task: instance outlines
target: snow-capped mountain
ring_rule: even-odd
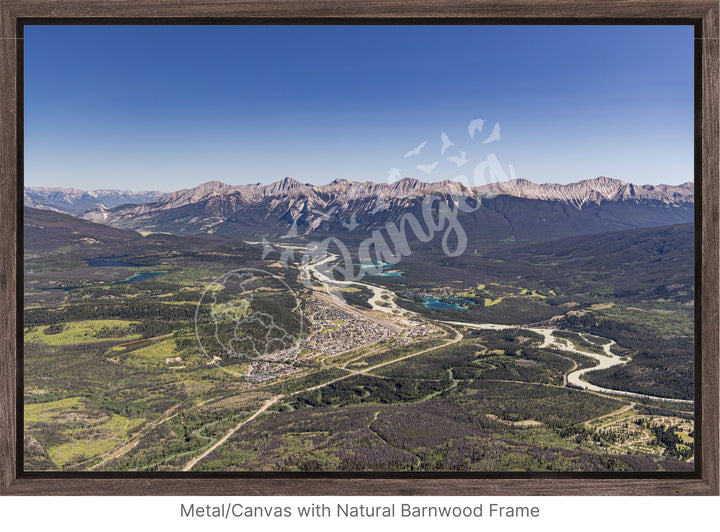
[[[406,212],[415,213],[420,219],[423,199],[433,195],[446,199],[452,204],[459,198],[471,198],[478,206],[474,212],[460,214],[466,224],[484,238],[493,239],[502,235],[522,240],[531,240],[628,228],[691,222],[694,214],[694,186],[690,182],[678,186],[658,185],[636,185],[615,179],[601,177],[566,185],[552,184],[537,184],[521,179],[471,188],[454,181],[427,183],[408,178],[392,183],[359,182],[339,179],[320,187],[288,178],[267,185],[255,184],[232,186],[215,180],[193,188],[176,191],[142,204],[95,208],[83,214],[84,219],[129,229],[182,234],[195,233],[220,233],[243,238],[249,235],[272,234],[303,234],[354,230],[367,231],[401,219]]]
[[[159,198],[164,193],[155,191],[146,191],[136,192],[124,190],[102,189],[87,191],[70,188],[44,187],[24,187],[24,204],[29,207],[38,208],[71,214],[78,215],[97,207],[109,208],[124,204],[135,204],[153,201]]]
[[[604,201],[648,200],[657,201],[670,205],[694,200],[694,184],[690,182],[684,183],[678,186],[660,185],[636,185],[619,180],[606,177],[600,177],[569,184],[537,184],[524,179],[517,179],[505,182],[486,185],[475,189],[486,197],[501,195],[506,195],[523,198],[565,202],[580,207],[589,203],[600,203]]]

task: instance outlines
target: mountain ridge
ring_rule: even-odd
[[[324,185],[312,185],[287,177],[266,185],[260,184],[231,185],[215,180],[205,182],[195,187],[166,193],[155,191],[135,191],[115,189],[97,189],[88,191],[72,188],[50,187],[24,187],[25,202],[31,207],[54,209],[64,212],[56,203],[60,202],[73,203],[91,198],[100,201],[105,200],[102,204],[89,209],[109,210],[120,205],[159,202],[161,209],[199,201],[223,193],[237,193],[248,201],[257,201],[268,196],[293,195],[314,191],[354,197],[377,195],[386,192],[392,197],[432,192],[443,194],[474,194],[488,198],[504,195],[522,198],[561,201],[580,207],[587,203],[598,203],[604,200],[652,199],[670,203],[681,201],[694,201],[694,183],[688,182],[677,185],[639,185],[608,177],[602,176],[566,184],[548,183],[538,184],[522,178],[488,184],[470,188],[456,181],[425,182],[407,177],[392,183],[359,182],[340,178]]]
[[[694,184],[689,182],[679,185],[637,185],[617,179],[602,177],[565,184],[536,184],[523,178],[471,188],[456,181],[425,182],[409,177],[390,183],[360,182],[339,178],[325,185],[311,185],[288,177],[270,184],[231,185],[218,181],[209,181],[193,188],[162,194],[150,201],[110,206],[101,204],[83,213],[70,213],[90,221],[143,232],[165,232],[177,234],[221,234],[241,239],[263,235],[289,236],[316,233],[334,234],[357,230],[355,234],[381,229],[389,223],[399,223],[407,214],[423,220],[425,200],[434,196],[453,206],[459,201],[471,202],[476,208],[468,213],[459,212],[459,218],[472,239],[490,241],[537,241],[579,234],[690,222],[694,216]],[[114,196],[106,191],[97,191],[93,200],[104,196],[127,199],[119,193]],[[26,206],[38,207],[37,203],[26,195]],[[75,189],[72,197],[89,198]],[[142,192],[137,194],[131,200],[140,201]],[[64,211],[51,205],[51,209]]]
[[[637,185],[616,179],[601,176],[594,179],[580,181],[567,184],[536,184],[524,179],[517,179],[505,182],[486,185],[477,189],[487,196],[504,194],[531,199],[544,199],[565,201],[580,208],[586,203],[598,203],[604,200],[615,201],[637,199],[650,199],[671,203],[675,201],[694,201],[694,183],[686,182],[676,186],[670,185]]]
[[[92,209],[83,215],[84,219],[128,229],[179,234],[216,233],[242,238],[246,235],[283,235],[345,232],[357,229],[361,232],[380,229],[388,223],[398,223],[407,213],[423,220],[423,200],[434,195],[454,205],[460,200],[476,202],[475,212],[459,213],[470,232],[488,239],[534,240],[620,229],[688,222],[692,220],[694,209],[694,184],[686,183],[678,186],[660,185],[636,185],[619,180],[603,177],[564,185],[552,184],[538,185],[526,180],[516,180],[470,188],[461,183],[449,180],[430,183],[408,178],[391,183],[360,182],[340,179],[319,186],[303,183],[289,177],[271,184],[229,185],[216,181],[166,194],[151,203]]]
[[[113,189],[105,189],[83,190],[73,188],[51,187],[24,187],[24,205],[30,207],[77,215],[82,214],[94,208],[111,208],[119,205],[144,203],[158,199],[164,193],[157,191],[136,191]]]

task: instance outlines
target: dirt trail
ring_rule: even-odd
[[[219,440],[199,456],[191,460],[183,467],[182,471],[188,471],[204,458],[221,445],[243,426],[254,419],[284,396],[278,395],[266,401],[261,408],[248,418],[244,420],[230,430]]]
[[[140,437],[150,430],[171,419],[180,413],[178,410],[186,401],[184,401],[163,412],[161,417],[145,425],[136,433],[132,435],[131,439],[119,446],[99,456],[104,460],[88,468],[88,471],[91,471],[110,461],[123,455],[130,451],[139,443]],[[191,407],[191,409],[197,408],[211,401],[212,398]]]
[[[584,425],[588,426],[592,423],[603,419],[621,414],[630,410],[636,406],[636,403],[632,402],[632,403],[628,404],[614,411],[604,415],[585,421]]]
[[[191,460],[183,467],[182,471],[189,471],[201,460],[207,456],[226,441],[241,428],[248,423],[256,418],[270,407],[281,399],[288,398],[301,393],[318,389],[359,374],[367,374],[371,371],[399,361],[404,360],[459,342],[463,337],[458,331],[451,327],[449,328],[455,333],[455,337],[440,345],[428,348],[385,362],[360,370],[346,370],[351,372],[335,379],[317,385],[304,388],[288,394],[283,394],[277,395],[265,402],[261,408],[248,418],[243,421],[227,432],[223,437],[197,457]]]

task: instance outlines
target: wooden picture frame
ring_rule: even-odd
[[[552,1],[419,0],[347,2],[336,0],[299,1],[285,0],[215,0],[211,2],[183,0],[0,0],[0,295],[4,308],[0,318],[0,495],[559,495],[718,495],[719,279],[718,240],[719,191],[718,78],[718,5],[716,0],[668,1],[664,0]],[[643,473],[619,474],[489,474],[479,475],[419,474],[411,477],[387,474],[350,475],[334,474],[275,475],[270,473],[241,478],[233,474],[23,473],[20,462],[22,437],[17,414],[22,405],[21,387],[22,311],[17,302],[22,301],[22,197],[20,190],[23,172],[22,73],[23,25],[34,24],[235,24],[243,23],[356,24],[687,24],[695,27],[695,152],[696,347],[695,370],[696,432],[699,436],[695,474],[670,475]]]

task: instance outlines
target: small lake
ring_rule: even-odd
[[[124,256],[114,256],[112,257],[99,257],[91,259],[85,259],[88,266],[93,267],[104,267],[108,266],[121,267],[146,267],[147,265],[138,264],[132,263],[122,260]]]
[[[54,290],[69,291],[74,290],[81,287],[73,286],[58,287],[60,286],[56,287],[38,287],[39,290]]]
[[[394,268],[395,265],[393,264],[381,262],[370,264],[359,263],[355,265],[358,266],[363,270],[376,270],[381,269],[384,271],[377,273],[364,273],[364,275],[376,277],[404,277],[404,274],[401,272],[396,270],[392,271],[385,271],[383,270]]]
[[[167,273],[166,271],[162,271],[158,272],[147,272],[137,273],[127,279],[121,281],[117,281],[112,283],[113,285],[122,284],[134,283],[143,281],[162,274]]]
[[[135,283],[140,282],[168,272],[166,271],[161,271],[157,272],[143,272],[137,273],[126,279],[120,281],[116,281],[109,284],[113,285]],[[37,287],[41,290],[56,290],[69,291],[81,288],[88,288],[94,286],[102,286],[102,283],[98,285],[78,286],[56,287]]]
[[[456,309],[467,310],[467,308],[462,306],[449,303],[446,303],[445,301],[453,301],[464,302],[473,305],[476,303],[471,300],[463,298],[443,298],[425,297],[421,297],[424,301],[424,307],[432,309]],[[440,301],[441,299],[446,300]]]
[[[383,262],[379,262],[375,263],[358,263],[354,264],[356,265],[363,269],[378,268],[378,267],[385,268],[391,267],[395,265],[392,264]]]

